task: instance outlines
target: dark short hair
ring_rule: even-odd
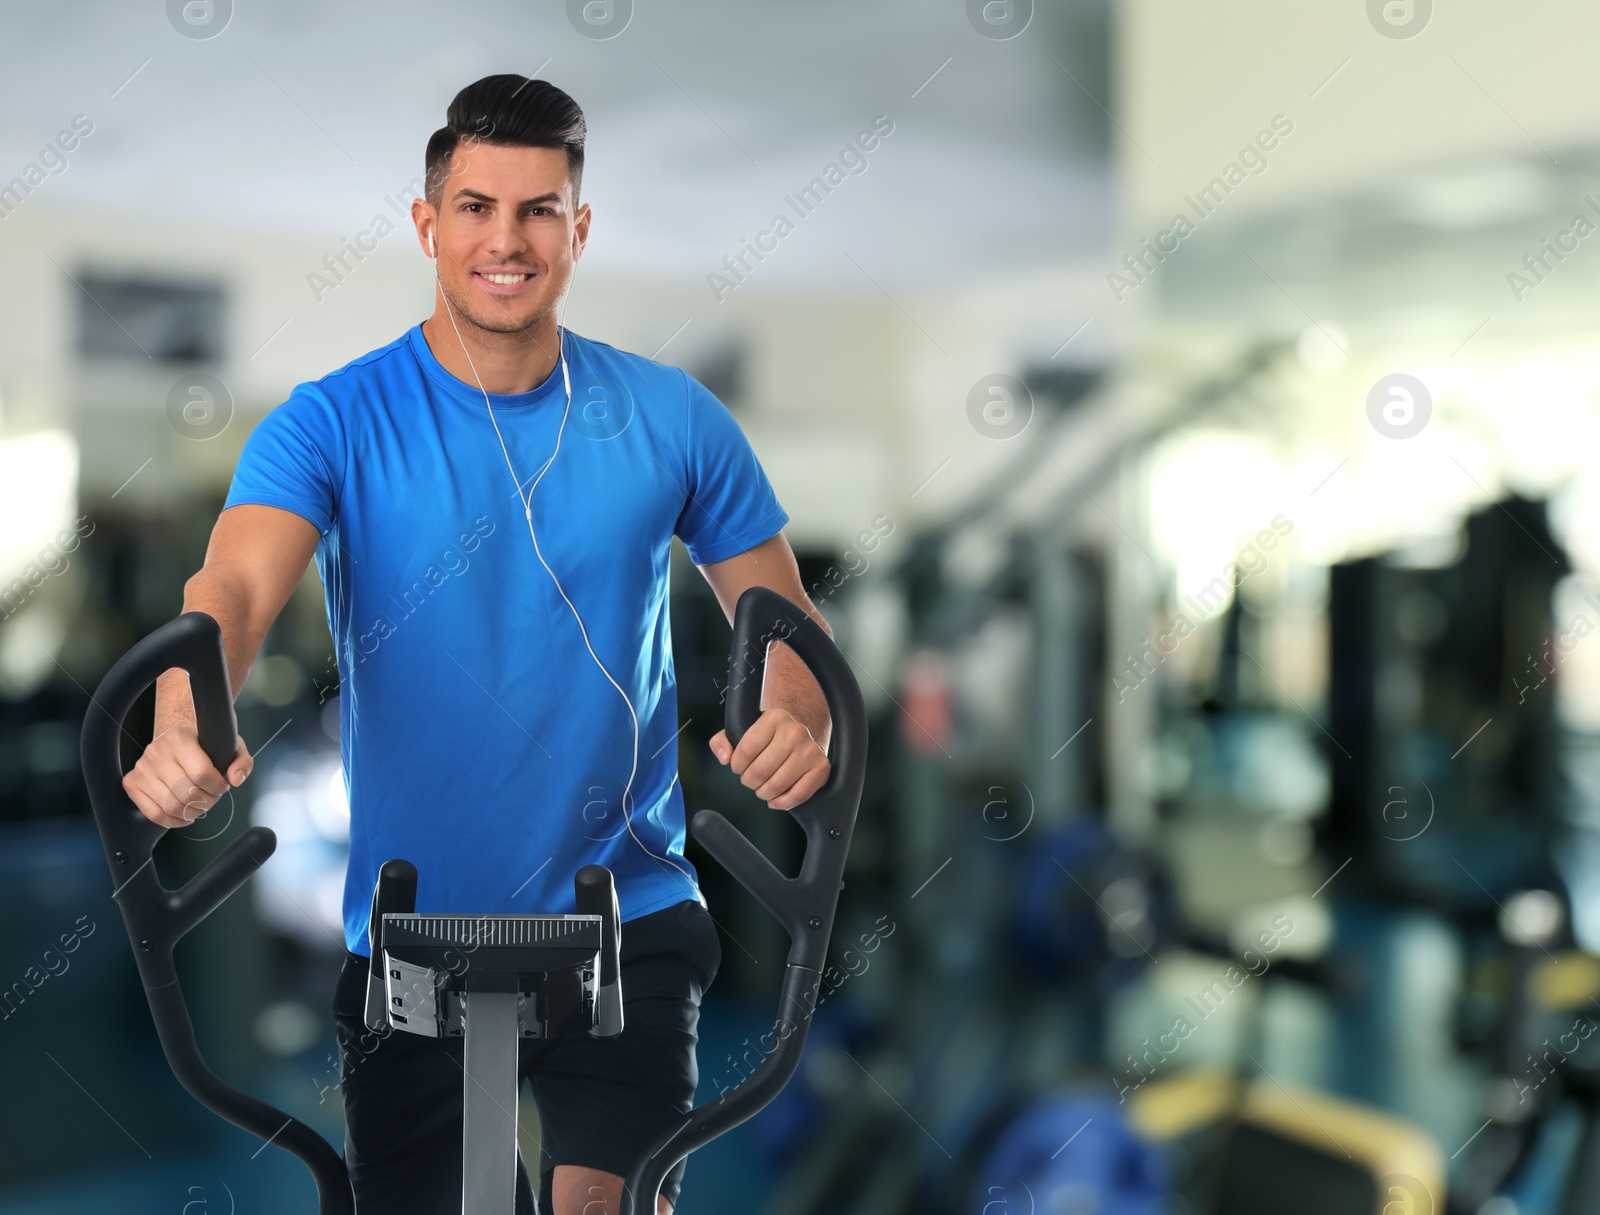
[[[438,208],[454,150],[463,138],[475,138],[492,145],[566,148],[572,203],[577,205],[583,165],[586,125],[583,112],[571,96],[551,83],[511,73],[487,76],[461,89],[447,108],[446,125],[435,132],[428,141],[425,157],[426,198]]]

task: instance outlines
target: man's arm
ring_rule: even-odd
[[[316,527],[298,514],[269,506],[248,503],[223,510],[211,534],[203,567],[184,584],[183,611],[204,611],[219,622],[233,697],[243,687],[266,633],[305,573],[320,536]],[[174,668],[157,679],[154,739],[122,782],[131,799],[146,817],[166,827],[183,827],[210,808],[231,784],[238,785],[254,765],[241,739],[238,758],[224,779],[199,747],[187,672]]]
[[[729,746],[725,731],[717,732],[710,744],[714,754],[774,809],[794,809],[823,785],[831,768],[825,754],[830,741],[831,721],[824,694],[805,664],[787,644],[776,640],[768,651],[761,716],[734,749]],[[710,585],[731,625],[739,596],[752,585],[766,586],[799,606],[831,637],[832,629],[804,592],[796,561],[785,536],[781,532],[759,545],[726,560],[698,567]]]

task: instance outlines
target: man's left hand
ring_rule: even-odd
[[[731,747],[725,730],[718,731],[710,741],[710,747],[719,761],[741,777],[741,782],[773,809],[790,810],[803,803],[825,783],[830,771],[830,763],[807,727],[785,709],[767,709],[745,733],[736,748]]]

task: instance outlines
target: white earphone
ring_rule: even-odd
[[[532,520],[531,501],[538,484],[558,454],[572,400],[572,391],[564,349],[564,340],[558,317],[558,350],[566,396],[566,406],[558,432],[555,449],[540,470],[525,496],[493,413],[492,405],[456,323],[452,309],[437,272],[437,255],[434,233],[429,233],[429,252],[436,265],[436,284],[466,358],[481,391],[516,490],[525,507],[525,517],[537,556],[577,621],[592,660],[623,699],[629,711],[633,733],[632,767],[622,795],[622,806],[625,824],[629,833],[644,851],[653,858],[678,869],[693,886],[693,880],[680,864],[650,851],[632,830],[628,799],[636,772],[640,733],[637,715],[631,700],[600,660],[595,652],[580,614],[542,554]]]

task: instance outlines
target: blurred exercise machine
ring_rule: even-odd
[[[1371,922],[1404,915],[1441,925],[1458,944],[1464,989],[1455,1011],[1456,1044],[1479,1093],[1452,1163],[1449,1215],[1577,1215],[1600,1208],[1600,1052],[1587,1040],[1600,1014],[1600,960],[1580,896],[1600,879],[1590,846],[1597,806],[1577,771],[1590,747],[1558,714],[1559,638],[1565,651],[1572,622],[1556,620],[1555,601],[1571,566],[1539,502],[1513,497],[1468,517],[1455,553],[1399,551],[1334,567],[1331,586],[1330,731],[1348,754],[1329,753],[1334,794],[1321,839],[1327,856],[1351,858],[1340,895]]]
[[[1125,767],[1136,759],[1101,736],[1102,655],[1117,648],[1101,606],[1115,571],[1068,539],[1064,522],[1087,510],[1120,460],[1166,425],[1251,399],[1285,351],[1264,346],[1150,429],[1110,423],[1093,399],[1068,407],[971,508],[921,538],[891,584],[907,605],[913,647],[932,657],[903,697],[895,858],[910,935],[896,940],[897,982],[879,1036],[866,1035],[828,1129],[802,1152],[767,1215],[836,1211],[1028,1211],[1042,1193],[985,1193],[983,1164],[1010,1152],[1012,1183],[1041,1183],[1070,1204],[1136,1202],[1160,1167],[1102,1142],[1100,1156],[1127,1166],[1073,1180],[1067,1160],[1113,1112],[1089,1113],[1104,1097],[1103,1019],[1110,986],[1137,982],[1162,943],[1194,950],[1193,926],[1175,924],[1150,857],[1104,862],[1092,807],[1110,801],[1100,751]],[[1289,727],[1310,738],[1303,751],[1334,784],[1334,807],[1306,847],[1321,873],[1297,892],[1304,898],[1351,861],[1315,907],[1331,909],[1331,975],[1276,975],[1316,994],[1331,1027],[1328,1093],[1292,1085],[1292,1103],[1272,1077],[1224,1078],[1205,1116],[1165,1123],[1210,1128],[1212,1141],[1179,1144],[1218,1188],[1199,1191],[1193,1210],[1312,1209],[1288,1183],[1250,1195],[1247,1178],[1327,1178],[1328,1212],[1442,1211],[1447,1160],[1440,1159],[1438,1121],[1413,1111],[1394,1019],[1425,994],[1408,985],[1395,1006],[1376,998],[1405,966],[1397,913],[1430,918],[1475,951],[1499,899],[1529,887],[1558,887],[1547,846],[1560,835],[1551,811],[1546,727],[1527,714],[1498,715],[1494,665],[1536,650],[1553,583],[1566,567],[1529,538],[1549,535],[1527,503],[1489,506],[1467,522],[1465,555],[1427,571],[1411,552],[1377,560],[1376,580],[1400,594],[1361,605],[1351,593],[1368,570],[1337,569],[1332,576],[1333,685],[1323,721],[1240,704],[1241,628],[1254,628],[1238,599],[1224,627],[1224,665],[1201,727],[1222,757],[1250,747],[1270,764],[1289,759],[1272,750]],[[957,685],[984,667],[960,650],[1000,621],[1029,639],[1016,728],[980,735]],[[1413,660],[1442,617],[1454,658],[1420,675]],[[1420,831],[1422,781],[1465,812]],[[1384,714],[1420,682],[1431,721],[1401,723]],[[1178,1103],[1203,1104],[1176,1080],[1141,1086],[1140,1108],[1168,1092]],[[1359,626],[1402,645],[1352,652]],[[1495,727],[1458,758],[1447,782],[1434,781],[1490,715]],[[1391,785],[1412,792],[1411,822],[1396,822]],[[1052,858],[1043,840],[1067,826],[1082,832]],[[1051,1125],[1058,1134],[1029,1178],[1029,1161]],[[1058,493],[1039,486],[1057,464]],[[1438,890],[1460,911],[1439,915]],[[1442,603],[1409,594],[1418,582]]]
[[[932,657],[902,693],[893,856],[904,935],[895,939],[887,1008],[869,1008],[881,1020],[857,1035],[824,1128],[799,1151],[763,1215],[808,1215],[812,1212],[1027,1212],[1057,1197],[1067,1210],[1118,1211],[1117,1201],[1146,1202],[1161,1187],[1164,1169],[1121,1125],[1115,1099],[1106,1106],[1105,1008],[1116,989],[1138,980],[1160,948],[1176,939],[1171,891],[1155,858],[1118,844],[1094,807],[1106,802],[1103,656],[1115,646],[1103,608],[1111,575],[1098,557],[1066,536],[1073,519],[1093,512],[1120,461],[1170,427],[1251,399],[1293,348],[1275,342],[1255,350],[1159,417],[1142,421],[1111,393],[1068,400],[969,508],[920,537],[888,584],[905,605],[913,650]],[[1014,629],[1026,638],[1016,729],[984,731],[956,695],[955,681],[993,668],[960,652],[973,639]],[[1002,1179],[984,1184],[986,1163],[1001,1160]]]

